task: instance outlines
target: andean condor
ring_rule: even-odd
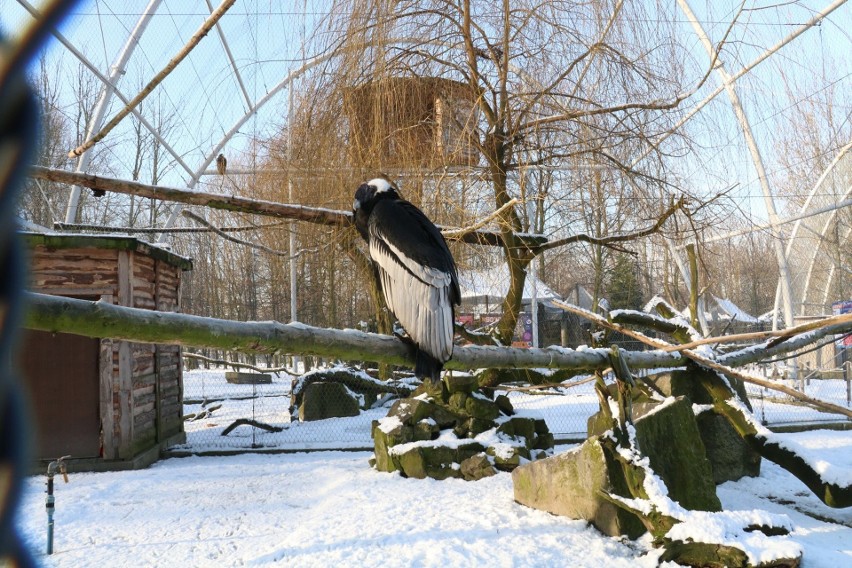
[[[356,191],[353,209],[356,228],[369,245],[369,253],[378,271],[385,301],[416,346],[415,376],[438,383],[443,365],[452,355],[453,341],[454,305],[459,305],[461,297],[455,263],[442,234],[420,209],[400,197],[397,186],[385,178],[375,178],[361,185]]]

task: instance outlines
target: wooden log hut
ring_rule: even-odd
[[[71,454],[74,470],[126,469],[144,467],[157,460],[162,449],[185,440],[182,403],[183,388],[180,347],[112,340],[108,337],[95,339],[63,333],[51,333],[27,330],[23,335],[19,352],[18,368],[30,397],[32,422],[35,429],[33,457],[44,461]],[[191,261],[166,250],[132,237],[23,233],[30,255],[29,289],[36,292],[159,311],[179,312],[181,274],[191,268]]]
[[[377,168],[398,168],[450,166],[470,167],[477,164],[480,157],[475,142],[478,113],[475,101],[476,95],[468,85],[452,80],[434,77],[391,77],[365,83],[346,90],[344,94],[344,111],[348,117],[350,137],[350,158],[355,165]]]

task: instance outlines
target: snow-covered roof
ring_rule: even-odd
[[[713,296],[714,299],[719,309],[727,316],[735,321],[747,323],[759,323],[759,319],[745,312],[730,300]]]
[[[497,303],[504,299],[508,291],[510,279],[507,265],[502,265],[492,269],[475,271],[459,271],[459,281],[463,302],[476,303],[492,302]],[[553,299],[562,299],[559,295],[539,279],[528,273],[525,283],[522,302],[531,302],[534,286],[537,300],[542,301]]]

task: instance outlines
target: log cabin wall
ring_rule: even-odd
[[[130,237],[98,237],[75,235],[48,235],[28,233],[23,236],[30,246],[30,288],[36,292],[105,301],[119,305],[159,311],[179,311],[181,272],[191,269],[191,261]],[[183,441],[181,352],[179,347],[119,341],[103,338],[99,345],[99,404],[101,436],[101,459],[106,460],[128,461],[172,443]]]

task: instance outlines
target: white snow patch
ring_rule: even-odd
[[[387,416],[384,418],[378,420],[378,427],[383,433],[388,434],[397,428],[402,426],[403,424],[401,420],[398,416],[395,415],[391,416]]]
[[[790,532],[793,528],[790,519],[785,515],[774,515],[757,509],[748,511],[729,511],[715,512],[691,511],[667,532],[666,537],[678,540],[721,544],[743,550],[752,565],[788,558],[797,558],[802,552],[802,547],[789,537],[775,536],[770,537],[757,530],[749,532],[743,530],[752,525],[762,525],[785,528]]]
[[[647,535],[634,542],[604,536],[583,522],[527,508],[514,502],[512,476],[503,473],[474,482],[406,479],[394,474],[378,473],[366,464],[373,452],[317,452],[269,455],[252,454],[166,459],[144,470],[76,474],[71,461],[70,483],[56,485],[55,554],[45,555],[44,474],[26,478],[15,522],[23,542],[38,564],[50,568],[89,566],[232,566],[237,565],[274,566],[570,566],[574,568],[657,568],[660,551],[653,548]],[[832,509],[819,502],[798,480],[771,462],[763,461],[760,477],[725,483],[716,489],[728,514],[710,526],[714,514],[698,513],[672,534],[700,539],[702,533],[731,531],[731,540],[750,546],[763,538],[755,533],[737,533],[744,523],[769,519],[776,525],[789,518],[790,536],[767,539],[766,547],[775,557],[792,556],[798,546],[803,552],[803,564],[811,568],[832,568],[852,565],[852,508]],[[784,435],[833,464],[852,467],[852,432],[826,430]]]

